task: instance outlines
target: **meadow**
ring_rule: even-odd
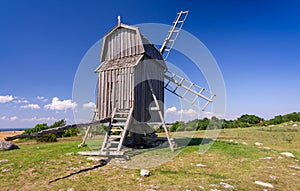
[[[176,149],[174,156],[169,160],[160,165],[147,168],[152,174],[147,177],[140,177],[140,168],[134,169],[130,168],[130,163],[142,161],[152,163],[158,162],[152,160],[154,153],[161,157],[171,154],[167,147],[157,151],[143,152],[133,154],[128,161],[121,159],[107,159],[107,164],[91,160],[86,156],[82,156],[76,153],[82,151],[88,151],[89,147],[80,148],[76,147],[81,141],[81,137],[61,138],[55,143],[38,143],[32,140],[28,141],[14,141],[21,149],[0,152],[0,190],[66,190],[70,191],[85,190],[179,190],[284,190],[300,190],[300,162],[300,123],[289,122],[273,126],[241,128],[237,129],[222,129],[216,141],[212,142],[210,148],[204,153],[199,153],[199,146],[206,131],[197,131],[188,146]],[[280,154],[284,152],[291,152],[296,157],[290,157]],[[257,184],[256,181],[267,183],[269,187]]]

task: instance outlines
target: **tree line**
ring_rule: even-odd
[[[57,140],[57,138],[66,137],[76,136],[79,132],[77,128],[71,128],[73,129],[69,129],[62,131],[64,132],[51,133],[44,135],[43,136],[34,138],[35,139],[39,142],[56,142]],[[47,123],[44,123],[35,125],[35,127],[28,129],[27,129],[22,133],[25,134],[30,134],[39,132],[43,130],[59,127],[64,126],[66,125],[66,121],[65,119],[61,119],[61,120],[55,122],[51,125],[47,125]]]
[[[248,114],[244,114],[236,119],[232,120],[218,119],[218,118],[214,116],[210,119],[206,118],[200,119],[196,119],[186,122],[181,121],[177,121],[171,124],[170,130],[171,132],[180,131],[192,131],[197,130],[216,129],[239,128],[245,128],[253,126],[260,126],[275,125],[280,124],[286,122],[292,121],[296,122],[300,122],[300,112],[294,112],[284,115],[279,115],[274,117],[274,118],[267,120],[261,117],[254,115]]]

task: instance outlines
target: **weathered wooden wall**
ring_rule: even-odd
[[[105,71],[101,71],[99,74],[98,100],[99,119],[110,117],[112,112],[114,108],[123,109],[129,109],[133,107],[134,98],[134,94],[133,90],[134,86],[134,67],[124,67],[126,68],[121,68],[110,70]]]

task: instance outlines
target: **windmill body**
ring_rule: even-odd
[[[133,27],[123,24],[119,24],[114,28],[104,37],[101,55],[101,60],[102,64],[95,70],[98,74],[98,82],[97,105],[98,119],[110,118],[114,109],[119,110],[129,110],[134,107],[133,118],[141,122],[159,122],[160,120],[158,115],[154,113],[149,113],[149,107],[153,101],[152,92],[146,80],[151,80],[153,91],[159,101],[164,102],[164,73],[166,69],[166,65],[160,53],[140,32],[138,28]]]
[[[162,46],[159,50],[140,32],[138,28],[122,24],[118,16],[118,25],[111,30],[104,38],[100,58],[101,64],[95,71],[98,75],[98,80],[97,107],[92,120],[100,120],[109,119],[109,125],[100,151],[91,153],[94,155],[123,155],[123,145],[136,148],[145,144],[145,137],[155,142],[158,139],[153,130],[146,124],[151,123],[159,123],[163,128],[166,134],[166,140],[173,151],[174,139],[170,138],[168,129],[165,124],[164,117],[164,89],[168,90],[181,98],[189,101],[185,96],[189,93],[195,96],[190,102],[195,105],[197,98],[203,98],[207,103],[201,108],[204,109],[210,103],[215,95],[208,91],[178,75],[167,70],[165,61],[169,54],[188,14],[188,11],[181,11],[177,15],[169,32]],[[89,127],[83,140],[82,145],[85,143],[90,127]],[[179,94],[178,89],[184,90]]]

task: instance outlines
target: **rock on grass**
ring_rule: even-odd
[[[275,188],[274,187],[272,184],[259,181],[255,181],[255,184],[265,187],[271,188]]]
[[[279,154],[284,155],[286,155],[284,156],[295,158],[295,157],[292,153],[288,152],[283,152]]]
[[[7,150],[18,149],[20,148],[16,145],[10,142],[4,141],[1,140],[0,143],[0,150]]]

